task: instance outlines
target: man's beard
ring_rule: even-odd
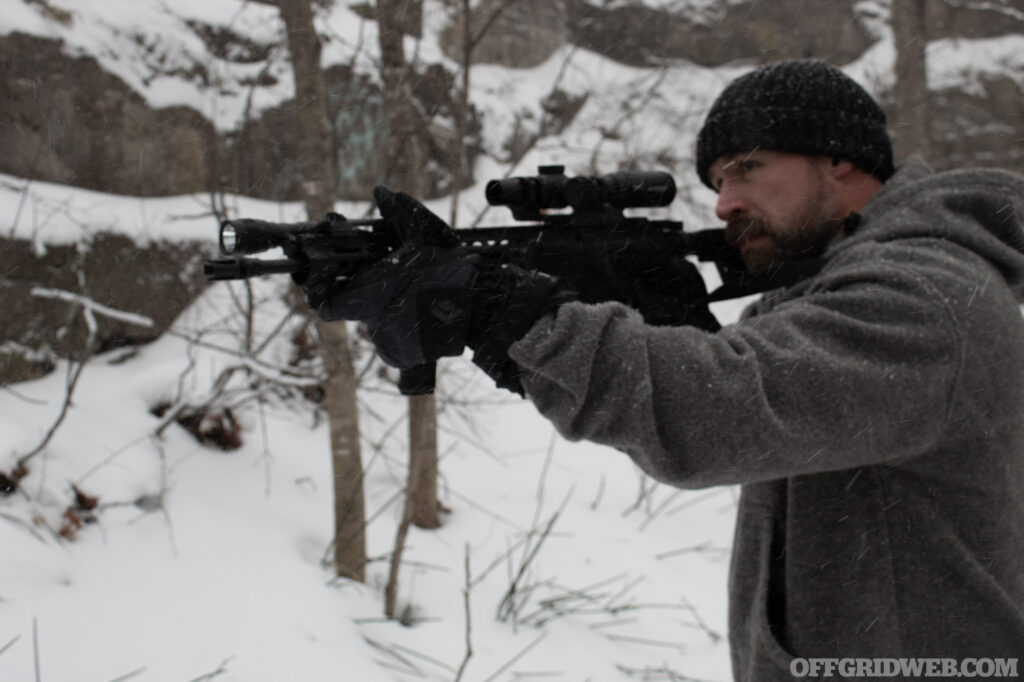
[[[747,272],[757,274],[783,262],[820,255],[836,232],[839,222],[835,215],[835,201],[824,186],[820,186],[815,196],[807,196],[801,207],[801,211],[785,224],[780,226],[758,218],[736,218],[727,223],[725,231],[726,242],[737,245],[741,240],[757,239],[742,253]]]

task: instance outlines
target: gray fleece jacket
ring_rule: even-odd
[[[826,266],[816,276],[765,297],[743,321],[711,334],[690,327],[646,327],[638,314],[619,304],[567,304],[537,324],[509,353],[526,371],[524,382],[528,396],[568,439],[589,439],[621,449],[653,477],[684,488],[742,483],[730,578],[730,634],[734,677],[743,681],[789,680],[793,657],[1019,657],[1024,668],[1024,322],[1017,302],[1024,299],[1024,178],[993,169],[934,173],[916,157],[906,162],[864,209],[858,230],[831,245]]]

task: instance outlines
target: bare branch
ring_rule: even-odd
[[[87,297],[67,291],[40,287],[35,287],[29,292],[34,296],[41,298],[61,300],[83,306],[84,310],[90,313],[97,313],[106,317],[148,328],[152,328],[154,324],[153,320],[147,317],[110,308]]]
[[[516,662],[520,659],[547,637],[548,632],[544,631],[534,640],[520,651],[483,682],[492,682]]]
[[[960,9],[966,9],[982,11],[991,11],[1024,22],[1024,13],[1012,7],[993,2],[970,2],[962,3],[951,0],[943,0],[948,6]]]
[[[146,666],[120,676],[110,681],[111,682],[123,682],[127,680],[137,676],[145,672],[147,670]]]
[[[40,682],[41,678],[39,649],[38,628],[38,624],[37,617],[33,617],[33,655],[35,671],[35,678],[36,682]]]
[[[205,682],[223,674],[227,674],[227,665],[235,656],[230,656],[222,661],[216,669],[211,672],[192,679],[188,682]]]
[[[0,647],[0,655],[2,655],[16,643],[20,640],[21,636],[17,635],[13,638],[6,644],[2,647]]]
[[[465,630],[466,652],[454,682],[460,682],[470,659],[473,654],[471,635],[471,615],[470,600],[471,582],[470,559],[470,545],[466,542],[465,549],[465,579],[463,591],[465,614]]]

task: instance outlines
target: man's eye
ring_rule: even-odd
[[[739,164],[743,171],[749,172],[757,168],[758,164],[756,161],[750,160],[744,160]]]

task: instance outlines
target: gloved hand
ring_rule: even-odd
[[[310,240],[301,253],[294,255],[305,260],[304,267],[292,273],[291,278],[294,283],[303,289],[310,309],[321,318],[328,319],[323,312],[326,303],[334,292],[346,285],[338,281],[337,272],[331,261],[332,254],[324,249],[318,240]]]
[[[433,247],[410,247],[400,250],[387,260],[361,273],[344,286],[333,290],[316,312],[324,320],[354,320],[364,324],[369,337],[386,363],[402,370],[434,362],[440,357],[460,355],[466,346],[474,300],[472,286],[477,274],[477,257]]]
[[[467,346],[474,350],[473,361],[495,381],[497,386],[523,394],[519,367],[508,358],[508,348],[528,331],[538,319],[562,303],[576,299],[576,294],[558,279],[540,272],[529,272],[515,266],[481,262],[480,257],[449,249],[409,247],[398,252],[394,258],[363,273],[342,289],[334,292],[317,312],[325,320],[356,320],[363,323],[380,356],[388,364],[403,370],[430,363],[442,357],[460,355]]]
[[[578,300],[578,293],[560,279],[538,271],[528,271],[513,265],[486,264],[478,267],[478,273],[473,283],[473,313],[466,344],[474,350],[473,362],[495,381],[497,386],[524,395],[520,367],[507,356],[509,347],[524,336],[541,317],[556,310],[563,303]]]
[[[403,192],[393,191],[383,186],[376,186],[373,191],[375,201],[384,223],[384,230],[394,244],[422,246],[450,247],[458,244],[453,232],[446,223],[415,198]],[[291,275],[293,282],[303,288],[310,308],[323,319],[333,320],[342,318],[332,315],[325,306],[334,295],[352,285],[349,280],[339,280],[334,263],[334,254],[321,239],[312,239],[302,245],[300,252],[293,255],[305,260],[305,267]]]
[[[328,273],[310,272],[301,282],[312,308],[323,320],[354,320],[362,322],[383,361],[402,370],[431,363],[442,357],[460,355],[467,346],[475,350],[473,360],[501,387],[523,394],[519,367],[506,356],[510,345],[527,333],[537,319],[564,302],[578,298],[573,290],[556,277],[483,260],[456,247],[457,240],[443,221],[410,195],[378,187],[373,192],[386,226],[397,241],[406,244],[386,260],[341,283]]]

